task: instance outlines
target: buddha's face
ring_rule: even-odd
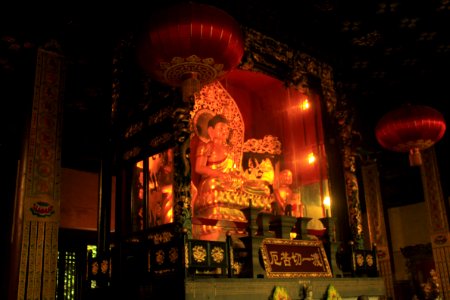
[[[209,133],[212,140],[219,140],[225,142],[226,142],[227,139],[229,135],[229,125],[225,123],[219,122],[214,127],[210,127],[210,129]]]

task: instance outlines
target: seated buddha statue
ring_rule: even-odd
[[[292,215],[291,198],[292,200],[293,194],[290,186],[292,183],[292,172],[287,169],[280,171],[279,178],[279,187],[274,190],[275,200],[273,204],[273,212],[278,215],[282,214],[287,215]]]
[[[197,188],[198,192],[196,200],[194,204],[194,217],[200,219],[210,221],[197,234],[200,238],[209,239],[224,239],[226,231],[237,231],[236,222],[246,222],[246,218],[240,209],[244,207],[240,195],[240,193],[243,181],[240,170],[236,165],[233,159],[233,154],[227,142],[230,131],[227,119],[221,114],[212,117],[207,124],[207,130],[209,138],[206,142],[202,141],[197,145],[196,156],[194,171],[201,176],[200,181]]]

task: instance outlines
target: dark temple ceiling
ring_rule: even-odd
[[[411,1],[405,0],[382,1],[338,0],[272,1],[249,0],[241,1],[212,0],[203,2],[224,9],[243,25],[254,29],[277,40],[326,62],[333,67],[339,94],[349,100],[355,108],[357,130],[361,131],[363,151],[385,157],[381,164],[386,178],[406,177],[408,182],[414,183],[406,156],[389,153],[378,146],[375,140],[373,130],[376,123],[383,114],[405,103],[414,103],[432,106],[442,112],[446,120],[450,120],[448,86],[450,79],[450,2],[446,0]],[[134,31],[156,8],[177,1],[132,1],[125,4],[112,3],[108,8],[86,8],[79,4],[50,10],[39,8],[14,8],[3,11],[0,20],[0,77],[3,87],[1,117],[1,142],[2,154],[11,152],[13,136],[20,132],[26,112],[23,108],[31,101],[33,77],[33,63],[36,49],[53,39],[57,41],[68,59],[67,92],[64,102],[63,166],[89,170],[97,170],[100,151],[99,138],[102,128],[102,117],[110,97],[111,52],[116,39],[128,31]],[[442,175],[446,178],[450,165],[446,156],[448,141],[448,132],[435,148],[440,158]],[[394,191],[398,185],[393,183],[391,187]]]

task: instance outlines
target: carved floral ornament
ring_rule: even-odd
[[[197,262],[204,262],[206,259],[207,254],[206,250],[203,246],[197,245],[192,248],[193,256],[194,261]]]
[[[179,257],[178,249],[176,247],[172,247],[169,251],[169,259],[171,263],[173,263],[177,262],[177,261]]]
[[[156,262],[158,265],[162,265],[164,263],[165,255],[163,250],[158,250],[155,254],[155,258]]]
[[[211,251],[211,256],[214,262],[219,263],[221,263],[224,259],[225,257],[223,248],[219,247],[214,247]]]
[[[243,146],[243,152],[262,153],[266,153],[275,155],[279,155],[282,153],[281,148],[281,143],[278,139],[278,138],[271,135],[267,135],[260,139],[250,139],[246,141],[245,142]]]

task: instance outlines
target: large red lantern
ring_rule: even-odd
[[[161,82],[173,86],[182,86],[187,79],[193,77],[202,85],[221,78],[227,72],[238,65],[242,58],[244,51],[244,44],[241,30],[239,25],[230,15],[219,9],[209,5],[187,2],[167,7],[159,11],[151,17],[148,27],[138,47],[138,56],[141,65],[152,77]]]
[[[375,130],[376,138],[381,146],[389,150],[399,152],[405,152],[410,154],[410,165],[413,166],[421,165],[421,158],[420,151],[428,148],[432,146],[442,138],[446,129],[446,124],[442,114],[438,111],[430,107],[421,105],[414,105],[408,104],[387,113],[379,121]]]

